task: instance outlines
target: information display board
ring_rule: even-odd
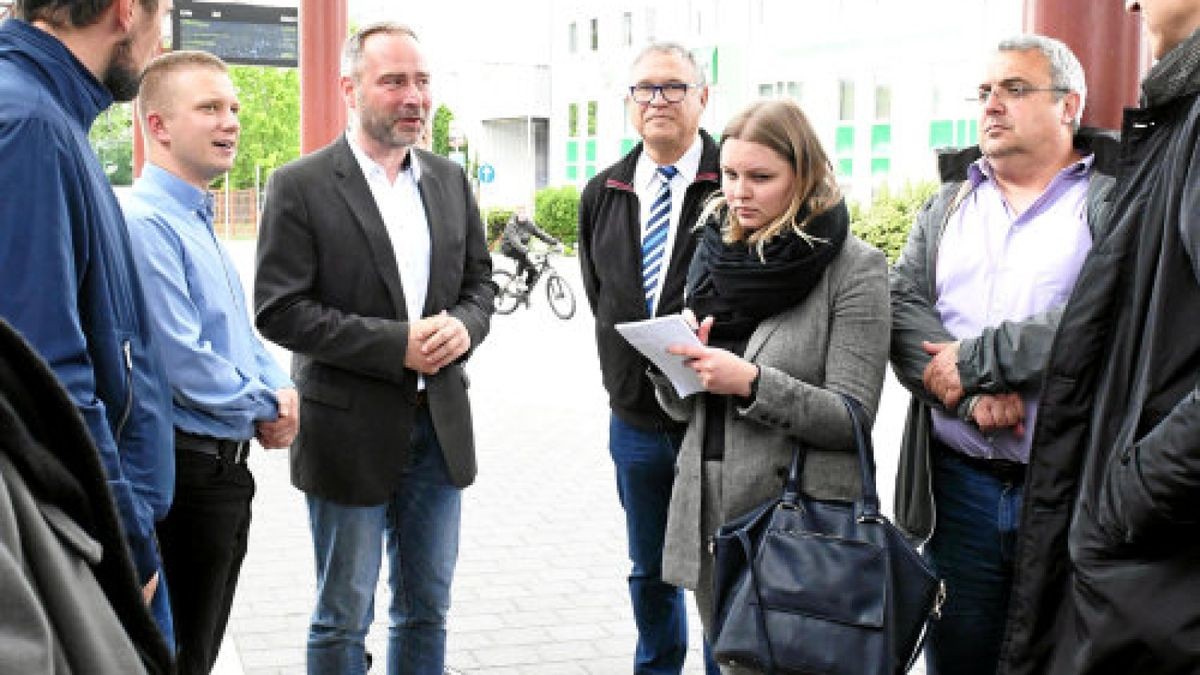
[[[194,0],[176,0],[172,28],[172,49],[201,50],[215,54],[230,64],[294,67],[298,66],[299,28],[297,7],[266,6],[228,2],[201,2]]]

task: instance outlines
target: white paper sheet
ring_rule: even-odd
[[[616,324],[615,328],[628,342],[644,355],[668,377],[679,396],[684,397],[703,390],[698,376],[691,368],[684,364],[685,358],[667,353],[667,347],[675,344],[702,346],[701,342],[681,315],[676,314],[639,321]]]

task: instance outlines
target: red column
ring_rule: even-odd
[[[1140,20],[1127,14],[1122,3],[1115,0],[1025,0],[1024,29],[1029,32],[1042,34],[1062,40],[1075,52],[1085,71],[1088,93],[1083,120],[1085,125],[1119,130],[1123,107],[1137,104],[1140,78],[1148,65],[1142,44]]]
[[[135,179],[140,177],[146,160],[145,155],[144,136],[139,117],[135,104],[132,115],[132,174]]]
[[[301,152],[305,154],[325,146],[344,130],[346,121],[339,83],[339,70],[340,52],[347,34],[347,0],[301,0],[299,15],[300,26]]]

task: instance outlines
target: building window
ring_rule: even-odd
[[[800,102],[803,89],[802,83],[794,81],[779,81],[777,82],[760,84],[758,88],[760,97],[769,98],[788,98],[798,103]]]
[[[589,101],[587,109],[587,134],[590,138],[596,136],[597,132],[597,101]]]
[[[875,120],[891,120],[891,96],[890,87],[886,85],[877,85],[875,91]]]
[[[568,163],[574,163],[578,161],[578,143],[574,141],[568,141],[566,147],[566,159]]]
[[[633,16],[631,12],[624,12],[622,18],[622,24],[623,28],[622,33],[622,44],[625,46],[631,46],[633,43]]]
[[[976,106],[959,97],[949,95],[939,86],[935,86],[932,91],[932,112],[929,127],[929,149],[956,147],[966,147],[976,144],[978,139],[978,123],[974,116]]]
[[[577,38],[577,25],[575,22],[571,22],[568,27],[568,49],[569,53],[576,53],[578,49]]]
[[[852,154],[854,149],[854,127],[850,125],[844,125],[837,128],[836,135],[835,146],[837,154]]]
[[[838,116],[839,122],[835,134],[835,152],[837,172],[840,179],[847,185],[854,174],[854,158],[856,145],[855,132],[855,91],[854,82],[849,80],[840,80],[839,85],[839,109]]]
[[[885,123],[872,125],[871,144],[872,156],[890,155],[891,125]]]
[[[589,139],[585,144],[585,160],[589,162],[596,162],[596,145],[597,143],[595,139]]]
[[[885,179],[890,170],[891,140],[891,95],[890,86],[881,84],[875,86],[875,107],[874,116],[875,122],[871,128],[871,172],[873,179]]]
[[[632,138],[623,138],[620,144],[620,150],[619,154],[623,156],[629,153],[636,146],[638,141]]]
[[[590,33],[591,38],[590,45],[592,51],[598,51],[598,19],[593,17],[590,21],[591,32]]]
[[[855,93],[853,81],[843,80],[839,82],[839,120],[844,122],[849,121],[853,121],[855,117]]]
[[[568,106],[568,116],[567,125],[568,137],[576,137],[579,135],[578,130],[578,104],[574,103],[570,103]]]
[[[576,165],[572,164],[567,164],[565,173],[567,181],[573,181],[577,180],[578,174]]]

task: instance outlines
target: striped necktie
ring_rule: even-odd
[[[671,198],[670,181],[679,171],[673,166],[660,166],[657,171],[661,183],[659,191],[651,208],[642,239],[642,267],[643,285],[647,314],[653,316],[655,301],[660,289],[660,281],[665,272],[664,259],[665,247],[670,226]]]

